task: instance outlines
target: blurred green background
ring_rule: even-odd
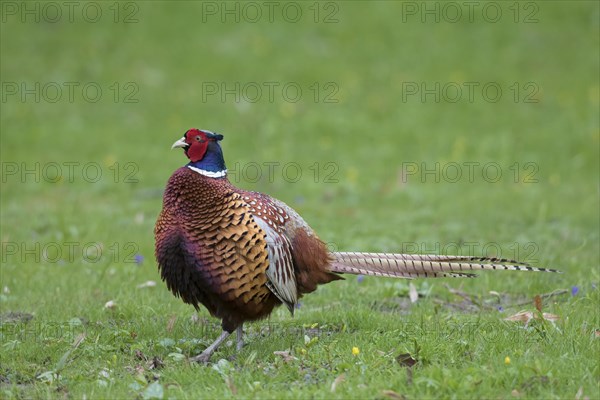
[[[75,2],[71,13],[63,3],[2,2],[1,53],[2,265],[2,312],[17,311],[32,313],[36,321],[67,321],[76,316],[98,321],[112,318],[101,309],[106,301],[116,300],[123,319],[165,318],[166,313],[191,313],[191,309],[172,297],[159,280],[153,255],[153,224],[161,206],[161,191],[171,173],[187,161],[180,151],[170,151],[170,145],[192,126],[222,133],[225,158],[236,186],[268,193],[292,205],[333,249],[364,251],[434,250],[449,243],[474,243],[477,256],[486,244],[499,245],[505,257],[519,257],[568,272],[561,276],[508,274],[464,282],[464,287],[481,294],[493,289],[531,295],[574,285],[593,291],[591,284],[599,281],[599,33],[600,5],[595,1],[511,2],[480,2],[474,9],[462,2],[274,2]],[[352,279],[323,288],[305,300],[310,306],[342,301],[351,313],[356,282]],[[3,356],[29,361],[11,368],[31,377],[47,369],[31,349],[3,347]],[[379,280],[354,307],[379,299],[387,281]],[[491,162],[503,175],[492,183],[481,167]],[[156,288],[143,292],[135,286],[147,280],[159,281]],[[87,242],[100,249],[101,257],[82,251]],[[454,184],[452,166],[461,165],[462,178]],[[477,163],[470,182],[466,163]],[[439,172],[423,175],[422,167],[433,170],[439,162]],[[71,258],[65,243],[78,243]],[[254,179],[256,165],[261,167],[260,179]],[[275,163],[272,178],[266,163]],[[598,328],[597,313],[589,324]],[[57,344],[58,359],[65,350]],[[294,165],[286,176],[283,166]],[[295,180],[297,165],[303,174]]]

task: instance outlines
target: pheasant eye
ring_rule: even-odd
[[[197,141],[201,142],[201,143],[205,141],[199,136],[196,136],[195,139]]]

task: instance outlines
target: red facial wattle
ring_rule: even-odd
[[[195,162],[202,160],[206,153],[208,147],[209,141],[205,133],[197,129],[191,129],[186,132],[185,137],[185,141],[190,145],[186,150],[186,154],[190,160],[190,161]]]

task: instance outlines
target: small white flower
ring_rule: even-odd
[[[137,288],[144,288],[155,287],[157,283],[154,281],[150,280],[138,285],[137,284]]]

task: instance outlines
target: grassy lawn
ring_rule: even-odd
[[[252,3],[180,2],[175,5],[159,2],[1,3],[1,180],[0,389],[1,398],[458,398],[600,398],[599,77],[600,5],[596,1],[480,2],[471,12],[466,2],[340,2]],[[160,280],[154,258],[153,226],[161,206],[161,193],[171,173],[187,161],[181,151],[169,151],[170,145],[192,126],[224,134],[223,146],[231,180],[240,187],[266,192],[295,208],[333,249],[347,251],[426,252],[502,256],[562,270],[565,274],[484,272],[477,279],[399,280],[349,276],[304,298],[293,318],[280,308],[269,319],[246,325],[247,344],[238,354],[231,343],[217,351],[210,366],[190,364],[186,357],[200,353],[219,333],[218,321],[173,297]],[[536,316],[528,324],[505,320],[522,310]],[[412,288],[420,295],[415,303],[408,298]]]

